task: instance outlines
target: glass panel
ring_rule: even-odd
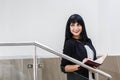
[[[61,71],[60,65],[61,61],[61,58],[53,54],[41,49],[37,49],[37,61],[38,65],[42,65],[40,66],[38,66],[38,80],[68,80],[67,78],[67,75]],[[88,80],[88,79],[76,73],[69,73],[75,77],[70,76],[72,77],[69,79],[70,80]]]
[[[1,45],[0,50],[0,80],[33,80],[33,58],[34,48],[31,46],[27,47],[29,46],[25,47],[21,46],[19,47],[15,46],[9,47],[4,46],[3,48]]]

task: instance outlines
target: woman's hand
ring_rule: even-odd
[[[84,63],[88,61],[88,60],[92,60],[89,58],[84,58],[82,62]]]
[[[80,65],[66,65],[65,67],[65,71],[68,72],[73,72],[79,70]]]
[[[84,63],[88,61],[88,60],[92,60],[89,58],[84,58],[82,62]],[[94,66],[92,67],[96,69],[98,67]]]

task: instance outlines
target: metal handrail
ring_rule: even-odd
[[[107,77],[108,80],[112,80],[112,76],[107,73],[104,72],[100,70],[92,68],[93,67],[90,67],[87,65],[83,63],[82,62],[68,56],[64,54],[59,53],[50,48],[49,47],[37,42],[28,42],[26,43],[0,43],[0,46],[33,46],[38,47],[47,51],[61,57],[66,59],[79,65],[87,69],[99,74],[103,76]]]

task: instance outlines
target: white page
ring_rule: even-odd
[[[104,55],[96,60],[94,61],[101,64],[102,64],[105,59],[107,56],[107,54]]]

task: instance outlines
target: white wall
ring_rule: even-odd
[[[99,50],[98,48],[99,52],[103,53],[114,54],[120,54],[120,48],[119,50],[120,46],[120,35],[119,37],[120,31],[120,26],[119,28],[120,24],[120,21],[119,23],[120,19],[120,8],[119,10],[120,4],[119,6],[120,1],[118,0],[102,0],[98,1],[99,5],[98,6],[98,23],[99,21],[98,27],[99,25],[98,32],[98,37],[99,35],[98,39],[99,39],[97,43],[98,46],[99,44]]]
[[[103,13],[103,11],[105,11],[109,8],[105,8],[99,4],[102,4],[102,1],[93,0],[92,1],[90,0],[0,0],[0,42],[19,42],[36,41],[46,45],[50,47],[59,52],[62,52],[64,40],[65,27],[66,23],[67,20],[70,15],[76,13],[80,14],[83,18],[85,22],[87,30],[87,32],[89,36],[92,40],[94,45],[95,46],[98,53],[103,53],[109,52],[107,51],[111,49],[111,44],[110,42],[112,41],[106,41],[110,39],[109,31],[111,32],[112,28],[109,30],[108,30],[107,23],[102,22],[102,18],[104,18],[105,16],[105,21],[109,20],[106,16],[106,12]],[[108,36],[106,40],[106,36],[102,36],[105,34]],[[105,4],[109,1],[103,1]],[[115,47],[114,50],[117,49],[118,51],[118,49],[119,44],[116,49]],[[100,26],[101,24],[102,26],[102,27]],[[118,28],[113,28],[116,29]],[[114,35],[116,34],[115,32]],[[102,30],[102,34],[101,33]]]
[[[87,0],[46,0],[0,0],[0,42],[19,42],[36,41],[46,45],[50,47],[59,52],[62,52],[64,40],[65,27],[68,17],[72,14],[77,13],[81,15],[84,19],[86,24],[87,32],[88,30],[88,35],[92,38],[95,45],[96,47],[97,45],[97,40],[96,42],[97,36],[97,29],[98,25],[97,11],[97,5],[98,5],[96,0],[91,0],[93,1]]]

